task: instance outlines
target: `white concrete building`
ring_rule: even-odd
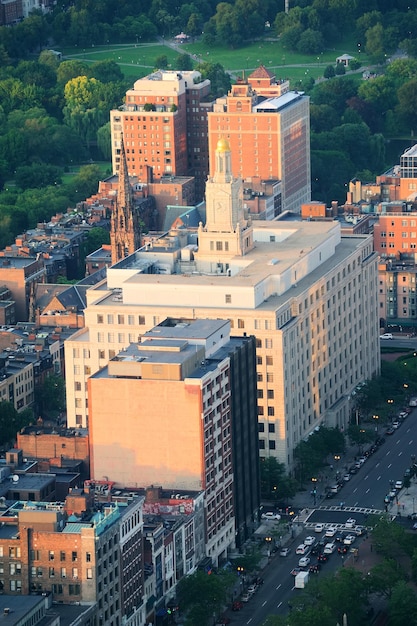
[[[294,447],[320,424],[345,428],[348,424],[351,394],[357,384],[377,374],[380,368],[378,313],[378,268],[371,235],[342,237],[339,223],[332,221],[296,221],[250,222],[243,209],[241,180],[232,177],[228,142],[219,140],[216,153],[216,171],[206,186],[207,222],[196,233],[182,229],[169,233],[108,269],[107,280],[87,291],[86,327],[73,335],[66,343],[66,368],[68,419],[69,426],[87,426],[88,420],[87,377],[104,366],[117,352],[168,316],[176,317],[230,319],[233,335],[254,334],[257,338],[257,364],[260,452],[261,456],[275,456],[282,462],[292,466]]]

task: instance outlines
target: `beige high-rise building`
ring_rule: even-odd
[[[245,213],[242,200],[242,182],[232,175],[230,146],[226,140],[217,143],[215,172],[206,185],[207,221],[196,231],[181,229],[170,232],[108,269],[107,280],[87,291],[86,327],[73,335],[66,343],[66,369],[68,420],[69,426],[86,426],[88,422],[87,377],[108,364],[109,359],[143,333],[168,317],[227,319],[231,321],[233,335],[255,334],[257,340],[257,373],[260,452],[262,456],[274,456],[289,466],[293,464],[293,448],[319,425],[347,427],[351,408],[351,395],[357,384],[378,374],[380,366],[377,294],[377,262],[371,235],[343,236],[337,221],[251,221]]]

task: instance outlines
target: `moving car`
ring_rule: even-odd
[[[299,559],[299,567],[307,567],[310,563],[311,560],[310,557],[304,556]]]
[[[338,548],[338,553],[343,555],[347,553],[349,549],[347,545],[340,545]]]
[[[392,333],[382,333],[384,334],[380,335],[380,339],[393,339],[393,337]]]
[[[322,565],[318,562],[316,563],[310,564],[309,568],[309,572],[311,573],[315,573],[315,574],[319,573],[321,566]]]
[[[347,535],[344,540],[344,545],[352,545],[354,542],[356,538],[356,536],[352,534],[351,535]]]
[[[281,557],[287,557],[291,550],[289,547],[283,547],[282,549],[281,547],[280,553],[279,553]]]
[[[337,529],[334,527],[328,527],[325,533],[326,538],[327,537],[334,537],[335,533],[336,535]]]
[[[328,554],[329,555],[335,552],[336,548],[336,544],[333,542],[329,543],[327,543],[324,549],[324,554]]]
[[[311,546],[315,543],[316,539],[312,536],[307,536],[304,540],[304,544],[307,546]]]
[[[296,549],[296,554],[305,556],[309,551],[309,547],[307,546],[303,543],[304,544],[300,544]]]

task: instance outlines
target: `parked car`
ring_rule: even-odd
[[[257,586],[256,584],[252,584],[247,588],[247,592],[252,595],[256,592],[257,588]]]
[[[355,528],[355,532],[357,536],[362,536],[366,534],[367,530],[365,527],[361,526],[356,526]]]
[[[347,482],[351,479],[351,475],[349,473],[345,473],[343,477],[343,481]]]
[[[269,511],[261,514],[261,519],[266,520],[271,520],[278,521],[282,518],[281,517],[278,513],[274,513],[274,512]]]
[[[403,482],[401,480],[397,480],[395,483],[395,489],[397,490],[401,490],[403,486]]]
[[[314,528],[314,531],[317,533],[321,533],[324,529],[324,524],[322,523],[317,523]]]
[[[283,547],[282,549],[281,547],[280,553],[279,553],[281,557],[286,557],[291,551],[292,550],[288,547]]]
[[[326,538],[327,537],[334,537],[335,533],[336,535],[337,529],[334,527],[328,527],[325,533]]]
[[[356,519],[352,518],[348,518],[345,523],[345,527],[351,529],[355,527],[356,523]]]
[[[237,600],[232,603],[232,611],[238,611],[242,609],[243,608],[243,604],[242,602]]]
[[[250,593],[246,592],[243,595],[242,593],[241,600],[242,602],[247,603],[250,599],[253,596]]]
[[[393,435],[395,431],[395,430],[392,426],[390,427],[386,430],[386,435]]]
[[[392,428],[394,428],[394,430],[398,429],[398,428],[400,424],[401,423],[397,420],[396,420],[392,422]]]

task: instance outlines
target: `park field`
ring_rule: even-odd
[[[327,49],[316,55],[303,55],[285,50],[278,40],[266,38],[235,50],[219,46],[209,48],[199,41],[193,43],[177,44],[172,40],[161,41],[153,43],[112,44],[103,46],[63,49],[63,55],[65,59],[76,58],[90,63],[110,59],[118,63],[125,77],[133,81],[144,76],[156,68],[158,56],[166,55],[168,62],[168,69],[175,69],[175,61],[179,54],[189,53],[195,65],[201,62],[220,63],[231,75],[233,80],[238,76],[252,71],[261,64],[274,72],[279,79],[288,79],[293,89],[309,76],[316,80],[322,77],[324,69],[329,65],[336,65],[336,58],[342,54],[347,53],[360,59],[366,67],[368,60],[362,52],[359,56],[356,40],[348,39],[340,42],[337,48]]]

